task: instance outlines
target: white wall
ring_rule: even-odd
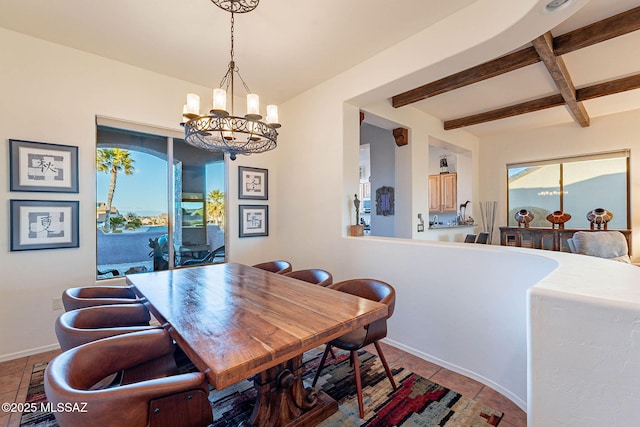
[[[396,237],[396,232],[395,228],[398,217],[395,211],[396,202],[394,208],[394,215],[389,215],[385,216],[377,214],[376,191],[382,187],[392,187],[396,192],[399,190],[396,185],[395,180],[396,172],[395,149],[396,145],[391,131],[370,124],[364,123],[361,126],[361,131],[360,144],[369,144],[370,148],[370,159],[371,209],[370,221],[371,227],[371,235],[376,236]]]
[[[506,174],[506,164],[511,163],[571,156],[622,149],[631,149],[630,170],[631,205],[632,249],[636,248],[635,258],[640,255],[640,217],[632,213],[640,211],[640,199],[634,196],[633,192],[640,184],[640,138],[640,110],[607,116],[592,118],[589,128],[582,128],[574,123],[552,126],[514,134],[483,138],[480,159],[481,164],[480,179],[483,184],[480,193],[481,200],[498,200],[495,232],[493,238],[496,242],[499,238],[499,226],[507,224],[507,209],[505,195],[507,191]],[[574,218],[586,218],[586,212],[569,212]],[[611,191],[625,191],[622,187]]]
[[[4,173],[0,174],[0,199],[3,205],[1,216],[4,230],[0,235],[0,271],[4,272],[0,285],[0,330],[0,361],[40,351],[58,345],[52,328],[59,311],[52,311],[52,299],[60,295],[66,287],[95,284],[96,261],[95,244],[95,145],[96,133],[95,116],[99,115],[179,130],[178,125],[186,93],[195,92],[208,99],[209,89],[12,32],[0,28],[0,50],[3,54],[0,78],[0,116],[0,137],[6,145],[0,152]],[[79,194],[9,192],[8,142],[9,138],[75,146],[79,146]],[[8,217],[10,199],[80,200],[80,248],[70,249],[10,252],[10,228]],[[232,258],[250,263],[277,256],[277,251],[273,250],[279,229],[278,221],[272,222],[271,237],[238,239],[237,214],[229,216],[230,253]],[[229,171],[230,213],[237,212],[237,165],[256,165],[270,169],[270,214],[277,217],[277,206],[271,201],[278,196],[278,170],[271,167],[274,157],[273,152],[254,158],[239,158]]]
[[[560,267],[529,290],[528,331],[529,362],[528,375],[528,426],[614,426],[625,427],[638,425],[640,410],[638,403],[638,385],[640,381],[640,346],[638,339],[640,320],[640,269],[634,265],[574,254],[552,253]]]

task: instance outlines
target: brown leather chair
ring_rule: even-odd
[[[150,314],[143,304],[118,304],[116,305],[105,305],[78,309],[69,311],[60,315],[55,323],[55,332],[62,350],[66,351],[77,346],[100,339],[126,333],[141,331],[159,327],[149,326]]]
[[[88,286],[86,287],[77,287],[66,289],[62,295],[62,300],[65,311],[68,311],[97,305],[114,304],[139,303],[140,301],[130,287],[122,286]]]
[[[373,279],[353,279],[331,285],[330,288],[388,305],[388,313],[386,317],[375,321],[362,328],[353,331],[331,341],[327,344],[312,384],[315,385],[324,366],[326,358],[332,347],[336,347],[350,352],[351,360],[354,371],[358,401],[360,418],[364,418],[362,391],[358,354],[359,350],[373,342],[384,368],[394,390],[398,389],[394,380],[378,341],[387,336],[387,320],[393,313],[395,305],[395,289],[387,283]]]
[[[292,266],[289,262],[282,260],[276,260],[278,261],[273,261],[261,263],[252,266],[253,267],[268,271],[279,274],[284,274],[292,271]]]
[[[332,275],[328,272],[324,270],[320,269],[307,269],[303,270],[299,270],[288,272],[283,275],[294,278],[310,283],[319,285],[325,287],[330,285],[333,283],[333,279]]]
[[[165,376],[122,386],[99,389],[92,388],[103,378],[111,374],[173,353],[175,349],[172,340],[166,331],[158,329],[127,334],[103,339],[74,348],[59,355],[49,363],[45,372],[44,385],[47,399],[56,407],[65,405],[85,409],[86,413],[78,411],[56,411],[54,415],[61,427],[94,426],[125,426],[132,427],[155,426],[179,426],[194,427],[207,426],[213,422],[211,406],[208,400],[209,388],[205,375],[200,371],[176,375],[168,371]]]

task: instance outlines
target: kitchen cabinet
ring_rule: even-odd
[[[429,208],[430,212],[457,212],[457,173],[447,173],[449,174],[429,175]]]

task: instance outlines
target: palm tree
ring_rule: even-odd
[[[127,175],[131,175],[134,171],[133,160],[130,156],[130,151],[117,148],[103,148],[97,150],[97,170],[101,172],[109,173],[111,177],[110,181],[110,185],[107,198],[104,223],[108,227],[110,223],[110,216],[114,194],[116,187],[117,176],[119,172],[123,172]]]
[[[212,221],[222,228],[224,227],[224,210],[225,206],[224,201],[224,192],[220,190],[214,189],[209,192],[207,196],[207,221],[211,220]]]
[[[122,217],[117,216],[115,217],[110,218],[110,222],[111,230],[114,231],[125,222],[124,218]]]

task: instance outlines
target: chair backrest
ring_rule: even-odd
[[[620,261],[630,263],[630,259],[628,253],[628,246],[627,241],[624,235],[618,231],[579,231],[573,234],[573,238],[567,239],[571,252],[576,253]]]
[[[59,425],[74,427],[87,425],[104,426],[118,425],[132,427],[141,427],[151,425],[169,425],[200,426],[212,423],[212,411],[207,398],[209,390],[205,375],[199,371],[153,379],[137,383],[97,390],[92,388],[103,378],[120,371],[171,355],[175,349],[172,339],[166,331],[159,329],[107,338],[83,345],[62,353],[48,364],[44,377],[44,385],[47,399],[53,406],[75,404],[85,407],[90,413],[75,411],[62,411],[54,413]]]
[[[292,271],[292,265],[288,261],[280,260],[266,262],[253,265],[253,267],[268,271],[279,274],[284,274]]]
[[[330,285],[329,288],[337,290],[371,300],[383,303],[388,306],[388,314],[386,318],[390,318],[393,313],[395,308],[395,290],[389,283],[374,279],[351,279]]]
[[[69,288],[63,291],[62,298],[63,305],[66,311],[98,305],[135,303],[139,302],[136,295],[130,287],[120,286],[88,286],[86,287],[79,287]]]
[[[480,233],[479,233],[478,237],[475,243],[482,244],[487,244],[488,242],[489,233],[487,232],[482,232]]]
[[[383,338],[387,336],[387,319],[392,316],[395,308],[395,290],[391,285],[385,282],[374,279],[352,279],[330,285],[329,288],[344,292],[364,298],[382,303],[388,305],[388,313],[386,317],[375,321],[366,326],[366,333],[359,338],[360,342],[358,344],[360,348]]]
[[[474,234],[467,234],[465,238],[464,243],[474,243],[476,239],[476,235]]]
[[[150,319],[150,314],[143,304],[120,304],[89,307],[69,311],[60,315],[55,322],[55,332],[62,350],[66,351],[77,346],[108,337],[155,328],[149,325]]]
[[[316,284],[322,286],[327,286],[333,284],[333,278],[331,274],[327,271],[320,269],[306,269],[304,270],[298,270],[286,273],[285,274],[286,276],[298,279],[309,283]]]

